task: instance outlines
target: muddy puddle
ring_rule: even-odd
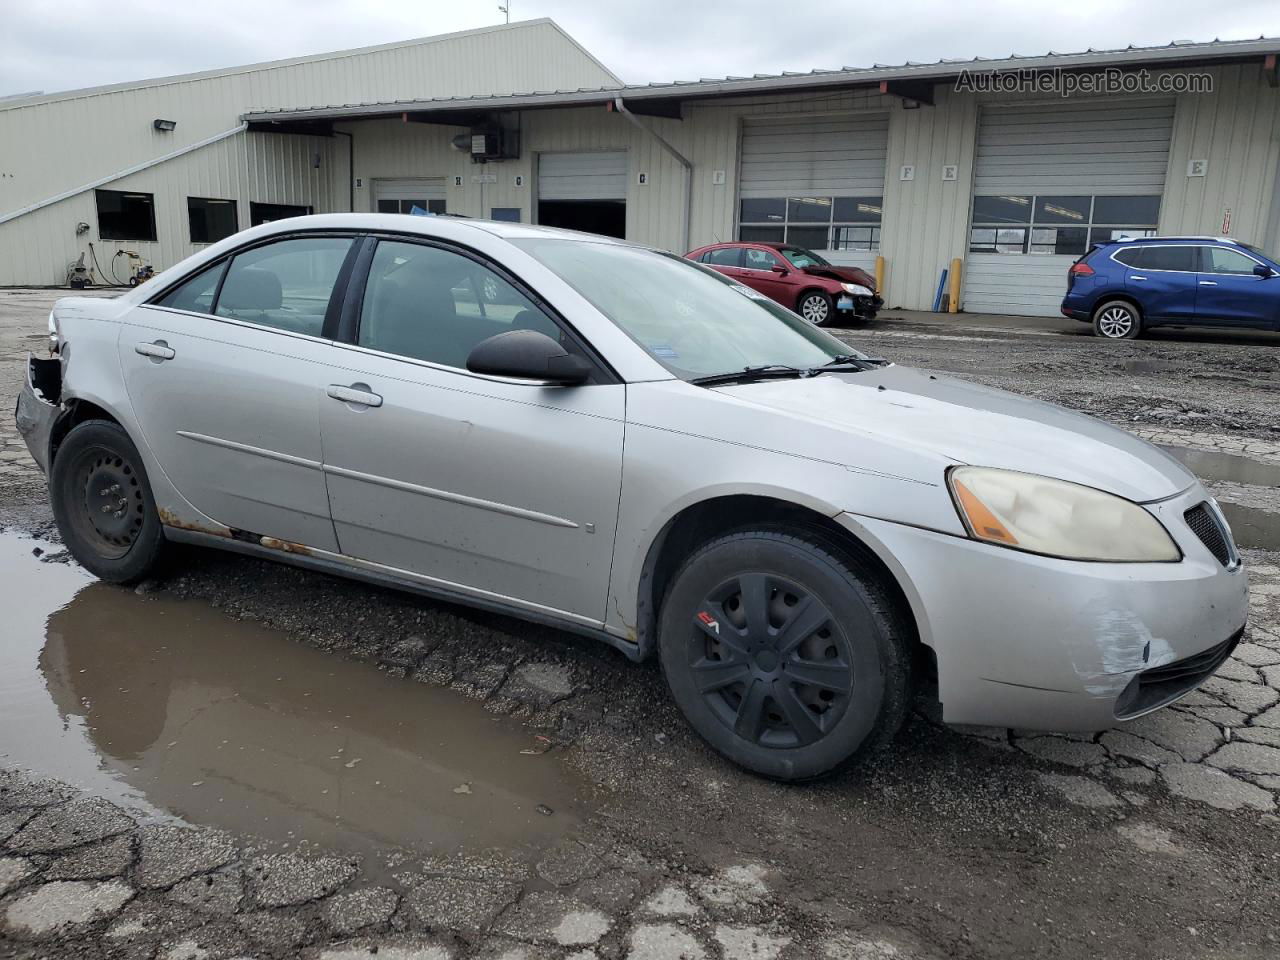
[[[0,535],[0,576],[7,599],[0,655],[0,754],[7,762],[55,776],[153,816],[170,816],[261,838],[278,847],[313,844],[364,856],[373,876],[394,852],[469,853],[498,848],[509,854],[528,855],[555,842],[582,821],[590,792],[555,752],[531,755],[540,746],[528,729],[448,690],[387,676],[373,666],[344,660],[304,646],[274,631],[231,619],[202,603],[136,593],[96,581],[73,564],[40,561],[33,548],[59,549],[11,535]]]
[[[1216,483],[1233,483],[1264,487],[1273,490],[1280,489],[1280,466],[1237,455],[1172,446],[1162,446],[1165,451],[1180,461],[1208,485]],[[1280,550],[1280,513],[1260,508],[1220,500],[1219,504],[1230,525],[1238,547]]]

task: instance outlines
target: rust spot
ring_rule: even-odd
[[[167,527],[195,532],[229,539],[230,534],[227,530],[214,527],[207,527],[197,524],[187,522],[183,520],[170,510],[166,508],[158,508],[157,512],[162,524]]]
[[[266,548],[280,550],[283,552],[305,556],[310,556],[312,553],[311,548],[305,545],[293,542],[286,541],[272,537],[264,536],[260,538],[260,544]]]

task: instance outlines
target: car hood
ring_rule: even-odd
[[[808,275],[863,285],[875,292],[875,282],[873,277],[864,270],[856,267],[827,265],[829,266],[812,266],[803,268],[802,272]]]
[[[717,390],[747,404],[834,426],[850,432],[938,455],[955,463],[1003,468],[1062,479],[1100,489],[1140,502],[1164,499],[1189,488],[1197,479],[1180,463],[1151,444],[1096,419],[1045,403],[995,389],[903,367],[889,366],[861,373],[827,374],[802,379],[774,380],[722,387]],[[843,451],[831,450],[831,457],[852,466],[861,466],[855,444]]]

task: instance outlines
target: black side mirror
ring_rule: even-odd
[[[1273,271],[1270,268],[1263,264],[1257,264],[1253,269],[1253,273],[1259,277],[1264,279],[1269,278],[1274,275]]]
[[[474,346],[467,360],[467,369],[473,373],[541,381],[563,385],[576,385],[584,383],[593,371],[591,365],[581,357],[568,352],[560,343],[543,333],[526,328],[497,334]]]

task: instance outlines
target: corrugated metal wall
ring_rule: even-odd
[[[0,107],[0,216],[236,128],[241,115],[252,110],[405,99],[609,86],[617,79],[551,22],[546,20],[392,46],[164,80],[129,88],[104,88],[45,96]],[[347,208],[346,141],[324,142],[285,135],[273,140],[257,135],[226,140],[107,186],[156,193],[157,243],[124,245],[149,258],[161,270],[191,252],[186,222],[186,196],[220,196],[242,200],[241,226],[248,226],[247,201],[312,203],[318,211]],[[62,283],[66,265],[93,239],[100,255],[116,246],[99,240],[92,192],[59,203],[0,226],[0,283]],[[177,121],[176,130],[165,134],[151,127],[156,117]],[[91,233],[77,238],[76,222],[89,222]],[[319,171],[313,166],[313,153],[322,153]],[[11,149],[20,144],[38,145],[38,149]]]

